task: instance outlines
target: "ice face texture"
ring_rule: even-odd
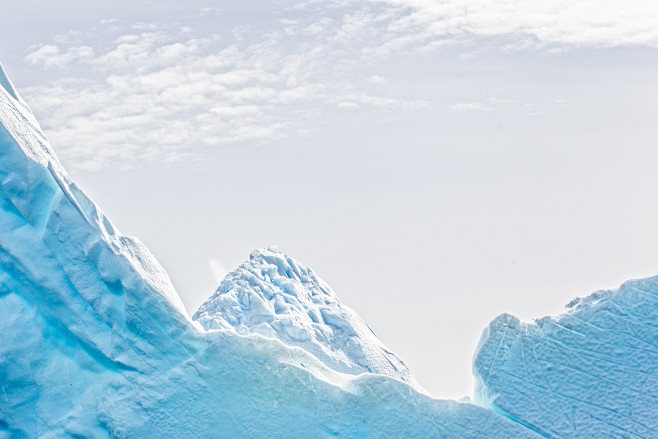
[[[189,319],[164,269],[138,240],[123,236],[94,203],[67,176],[27,106],[0,69],[0,438],[325,438],[524,438],[657,437],[658,399],[656,379],[658,335],[657,279],[628,282],[618,290],[598,293],[572,304],[565,314],[524,325],[507,314],[496,319],[485,332],[474,362],[477,405],[432,399],[415,388],[413,379],[396,356],[386,350],[355,313],[342,305],[328,287],[307,268],[275,250],[261,251],[231,275],[196,316],[210,331]]]
[[[256,334],[242,336],[231,330],[206,332],[188,318],[164,269],[136,239],[122,236],[96,205],[69,179],[34,118],[3,72],[0,83],[0,438],[242,438],[402,437],[435,438],[538,437],[532,431],[507,418],[477,405],[435,400],[397,379],[378,374],[349,375],[334,371],[304,349]],[[368,341],[358,341],[367,349],[380,349],[381,343],[371,338],[376,347],[367,346]]]
[[[658,438],[658,276],[648,279],[628,281],[616,290],[597,292],[586,298],[572,301],[563,315],[539,319],[532,323],[522,323],[512,315],[501,315],[493,321],[483,335],[474,362],[474,372],[477,384],[476,395],[481,403],[534,429],[547,437],[625,437]]]
[[[247,261],[225,278],[214,295],[201,306],[193,318],[207,330],[222,329],[233,329],[240,334],[256,333],[280,340],[289,346],[299,346],[319,359],[327,366],[336,371],[351,374],[369,372],[395,377],[417,388],[418,384],[402,361],[381,342],[355,311],[342,304],[332,289],[309,268],[279,251],[274,247],[262,250],[254,250]]]

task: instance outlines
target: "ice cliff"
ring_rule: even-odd
[[[29,109],[0,68],[0,438],[325,438],[497,438],[658,437],[658,278],[628,282],[616,291],[600,292],[572,304],[563,315],[526,324],[504,314],[487,327],[475,358],[476,404],[437,400],[418,391],[409,371],[311,270],[273,249],[256,252],[250,260],[231,274],[195,316],[200,325],[188,318],[166,273],[139,240],[123,236],[103,213],[67,176]]]
[[[539,319],[532,323],[523,323],[513,316],[505,314],[495,319],[484,332],[474,362],[477,400],[525,425],[530,426],[546,437],[631,438],[658,438],[658,276],[646,279],[629,281],[616,290],[597,292],[585,298],[572,301],[563,315]]]

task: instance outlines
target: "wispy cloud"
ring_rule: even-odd
[[[406,14],[397,21],[396,25],[401,34],[397,39],[409,39],[413,34],[419,39],[430,40],[438,36],[466,37],[471,36],[514,36],[513,47],[542,46],[601,46],[605,47],[628,46],[643,46],[658,47],[658,3],[644,0],[611,0],[603,2],[594,0],[538,0],[534,1],[516,0],[491,1],[487,0],[376,0],[406,8]]]
[[[507,114],[511,113],[520,114],[525,114],[531,116],[539,116],[548,112],[552,112],[569,105],[560,100],[549,102],[543,102],[541,106],[531,103],[525,103],[510,99],[492,97],[483,101],[477,102],[463,102],[454,104],[449,107],[449,111],[456,113],[484,113]]]
[[[279,20],[277,27],[254,31],[237,27],[228,30],[221,35],[196,34],[190,27],[173,33],[142,22],[119,33],[110,41],[97,41],[94,48],[81,43],[37,46],[25,57],[27,61],[47,69],[64,69],[66,73],[48,83],[27,89],[24,94],[39,116],[51,140],[57,144],[63,158],[71,158],[72,165],[92,171],[110,162],[132,167],[144,160],[176,160],[194,155],[204,147],[243,142],[269,143],[304,131],[307,120],[322,109],[353,107],[411,109],[419,107],[419,102],[386,95],[376,95],[358,90],[349,78],[331,78],[335,69],[358,69],[361,55],[350,39],[364,29],[353,16],[307,20]],[[376,76],[370,81],[382,84],[383,78]]]
[[[126,23],[106,19],[102,32],[70,32],[44,44],[30,48],[25,61],[53,73],[53,81],[23,91],[63,158],[70,157],[72,165],[94,170],[109,162],[119,162],[127,166],[143,160],[177,160],[193,156],[205,147],[244,142],[267,143],[309,130],[309,120],[325,111],[376,109],[384,111],[411,111],[430,108],[436,103],[396,95],[375,63],[393,56],[422,56],[449,46],[466,43],[475,38],[502,36],[506,50],[538,49],[556,52],[574,46],[590,45],[600,47],[627,45],[658,46],[658,4],[612,0],[608,2],[579,1],[563,2],[507,0],[496,3],[482,0],[346,0],[331,3],[312,1],[296,4],[256,26],[235,25],[209,29],[189,23],[165,29],[153,23]],[[499,111],[506,106],[495,101],[472,102],[467,100],[448,107],[455,113]],[[222,10],[201,10],[197,20],[223,20]]]
[[[374,84],[386,84],[386,82],[387,82],[385,78],[379,75],[374,75],[369,78],[369,81]]]
[[[455,104],[450,107],[450,111],[459,113],[472,112],[470,111],[482,112],[491,111],[492,107],[484,103],[480,102],[473,102],[471,103],[459,103]]]
[[[119,21],[117,18],[107,18],[109,19],[104,19],[100,20],[99,24],[104,25],[108,25],[116,23]]]
[[[272,141],[285,134],[288,128],[286,114],[292,104],[318,97],[322,92],[320,87],[297,80],[298,73],[284,66],[259,65],[258,47],[240,50],[230,46],[218,51],[208,50],[209,41],[194,39],[172,42],[162,32],[122,35],[109,50],[86,60],[94,69],[107,75],[105,81],[81,81],[68,77],[26,90],[28,99],[41,115],[44,125],[53,141],[64,146],[63,154],[76,157],[77,166],[95,170],[109,161],[118,161],[128,166],[150,159],[176,160],[188,156],[198,146],[245,141]],[[55,59],[47,59],[44,50],[29,54],[28,59],[41,59],[44,66],[63,65],[59,50],[52,50]]]
[[[35,65],[39,65],[47,69],[52,68],[60,68],[75,62],[87,61],[94,58],[94,52],[92,48],[87,45],[70,47],[63,51],[56,45],[48,44],[44,44],[33,48],[31,52],[26,57],[26,61],[31,64]]]

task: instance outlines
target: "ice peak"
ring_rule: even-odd
[[[419,388],[405,364],[379,340],[356,312],[344,305],[330,287],[309,268],[270,245],[267,249],[257,249],[251,252],[250,259],[226,276],[213,296],[201,306],[193,318],[208,330],[219,329],[234,330],[241,334],[257,333],[271,338],[276,338],[288,345],[301,347],[314,355],[330,368],[339,372],[354,374],[369,372],[395,377]]]

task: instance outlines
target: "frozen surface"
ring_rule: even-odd
[[[403,362],[384,348],[355,313],[342,305],[323,282],[301,264],[274,250],[260,251],[229,277],[196,316],[210,331],[189,320],[165,271],[138,240],[121,235],[99,208],[71,181],[54,154],[32,114],[1,71],[0,92],[0,438],[379,438],[658,438],[658,367],[658,280],[654,278],[629,282],[616,291],[601,292],[573,303],[564,314],[525,325],[509,315],[499,316],[485,331],[473,364],[477,381],[476,404],[436,400],[418,391]]]
[[[403,362],[382,343],[355,311],[342,304],[332,289],[308,267],[280,252],[274,246],[264,250],[253,250],[248,261],[224,278],[215,294],[202,305],[193,317],[207,330],[220,329],[233,329],[240,334],[258,333],[267,337],[276,338],[291,346],[298,346],[311,353],[332,369],[339,372],[354,374],[369,372],[395,377],[419,389],[419,386]]]

